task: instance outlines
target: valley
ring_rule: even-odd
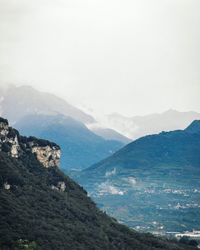
[[[195,121],[184,130],[161,133],[158,135],[146,136],[129,144],[117,152],[112,156],[78,173],[72,173],[73,177],[87,190],[98,206],[119,221],[131,227],[140,231],[158,234],[165,235],[169,232],[182,232],[186,231],[199,230],[200,220],[200,170],[199,165],[200,161],[199,142],[200,121]]]
[[[167,178],[162,178],[158,172],[158,176],[149,177],[147,172],[139,177],[139,173],[133,171],[131,179],[129,174],[121,173],[119,178],[106,178],[100,183],[95,180],[88,185],[88,184],[81,183],[88,191],[99,207],[105,211],[110,215],[116,218],[121,222],[139,231],[157,233],[162,235],[168,232],[181,232],[194,229],[198,230],[200,222],[200,182],[198,177],[200,173],[198,170],[192,177],[189,173],[184,180],[181,175],[182,181],[177,180],[180,176],[172,179],[170,176]]]

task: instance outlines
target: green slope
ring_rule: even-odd
[[[116,220],[111,218],[99,210],[82,188],[64,174],[56,167],[45,168],[36,158],[34,154],[26,147],[32,138],[25,138],[18,135],[17,131],[10,129],[9,135],[17,135],[22,151],[18,158],[12,158],[3,146],[0,151],[0,250],[15,249],[34,249],[30,247],[24,248],[19,248],[19,245],[27,241],[37,249],[55,249],[71,249],[69,250],[85,249],[89,250],[96,249],[108,250],[117,249],[130,249],[141,250],[146,249],[150,250],[163,249],[174,249],[172,250],[190,249],[190,246],[181,245],[168,240],[154,237],[149,234],[141,234],[131,230],[124,226],[117,223]],[[61,182],[66,184],[63,190],[51,189]],[[43,146],[48,146],[48,142],[40,140],[36,142]],[[0,139],[0,145],[5,140],[5,136],[1,134]],[[55,148],[56,144],[49,145]],[[23,142],[25,146],[21,147]]]

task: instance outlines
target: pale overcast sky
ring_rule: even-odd
[[[105,113],[118,112],[128,116],[158,112],[171,108],[183,111],[191,110],[200,111],[200,0],[194,0],[50,0],[0,0],[0,83],[30,84],[41,90],[52,92],[64,98],[73,104],[90,108],[99,113]]]

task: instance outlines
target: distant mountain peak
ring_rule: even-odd
[[[179,111],[176,110],[171,108],[165,111],[165,112],[162,112],[166,114],[166,113],[179,113]],[[161,114],[162,114],[162,113]]]
[[[5,89],[0,88],[0,95],[1,99],[0,106],[0,110],[1,116],[7,117],[12,125],[23,117],[27,115],[34,114],[62,114],[66,116],[70,116],[75,119],[84,123],[90,123],[95,122],[94,118],[90,115],[75,107],[71,105],[65,100],[50,93],[43,92],[36,89],[31,86],[26,85],[19,86],[10,85]]]
[[[141,116],[137,116],[127,117],[120,115],[114,115],[112,114],[107,116],[105,120],[106,126],[113,129],[129,138],[133,140],[137,139],[146,135],[155,134],[159,133],[162,131],[171,131],[179,129],[183,129],[189,125],[193,120],[200,119],[200,113],[193,111],[186,111],[184,112],[173,109],[169,109],[164,112],[160,113],[155,113]]]

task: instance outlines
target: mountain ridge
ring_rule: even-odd
[[[188,127],[183,130],[178,130],[170,132],[161,132],[160,134],[150,135],[144,136],[130,143],[118,151],[108,158],[101,161],[101,163],[103,163],[108,159],[112,159],[114,157],[118,157],[119,155],[120,154],[124,152],[128,149],[130,149],[136,145],[136,146],[142,142],[147,141],[147,143],[155,138],[162,138],[165,140],[166,140],[172,136],[177,136],[177,139],[182,139],[179,137],[183,136],[184,131],[185,132],[189,132],[190,130],[190,135],[191,134],[193,134],[193,132],[191,133],[191,129],[192,131],[194,124],[195,126],[195,134],[197,130],[196,127],[198,128],[198,132],[196,133],[200,132],[200,128],[199,130],[200,124],[200,120],[195,120],[197,121],[192,122]],[[100,163],[96,163],[98,164],[95,164],[89,168],[88,167],[88,170],[94,168]],[[199,138],[196,138],[196,141],[199,141]],[[195,135],[194,134],[194,139],[195,139]],[[176,143],[176,142],[177,141],[173,142]],[[85,170],[86,172],[87,170],[87,169]],[[163,144],[164,146],[164,141]],[[141,156],[140,158],[142,158]]]
[[[113,154],[113,155],[86,169],[79,173],[72,175],[76,181],[85,187],[99,206],[110,214],[131,227],[138,228],[147,232],[159,232],[164,234],[169,231],[176,232],[199,230],[200,206],[199,202],[200,198],[200,183],[199,179],[200,171],[200,134],[199,130],[200,120],[192,123],[186,129],[145,136],[132,142]]]
[[[1,101],[0,105],[1,107],[1,115],[9,119],[10,123],[13,124],[24,116],[32,114],[63,114],[67,116],[70,116],[75,119],[84,123],[96,122],[93,117],[85,113],[79,109],[69,104],[63,99],[58,97],[53,94],[38,91],[30,86],[21,86],[17,87],[13,85],[4,90],[4,91],[0,89]],[[15,109],[12,108],[15,106]]]
[[[130,139],[125,136],[124,136],[121,134],[112,129],[108,128],[103,128],[97,127],[91,128],[90,126],[90,130],[96,134],[102,137],[107,140],[117,140],[122,142],[126,144],[131,142],[131,139]]]
[[[200,131],[200,121],[198,120],[194,120],[185,130],[186,132],[193,133],[199,133]]]
[[[195,249],[187,245],[179,244],[178,242],[156,237],[149,234],[141,234],[124,226],[119,224],[115,219],[109,217],[98,209],[94,203],[87,195],[86,191],[69,178],[62,173],[57,166],[53,166],[45,167],[38,159],[34,152],[25,149],[25,153],[16,157],[12,156],[1,147],[0,154],[0,222],[0,246],[2,250],[30,249],[41,250],[47,249],[51,250],[56,249],[65,250],[70,249],[74,250],[79,249],[89,249],[115,250],[119,249],[150,250],[178,250]],[[6,142],[9,145],[5,140],[5,130],[7,131],[8,125],[7,121],[0,119],[1,124],[0,128],[1,136],[0,145]],[[27,144],[28,138],[22,137],[17,133],[17,137],[23,139]],[[48,144],[55,146],[54,143],[41,140],[45,145]],[[34,138],[37,139],[40,143],[40,139]]]
[[[125,145],[118,141],[110,140],[106,140],[90,131],[84,124],[69,117],[62,115],[30,115],[24,117],[15,124],[16,128],[21,132],[27,136],[31,135],[54,141],[61,146],[62,150],[61,164],[63,169],[67,170],[74,169],[82,169],[89,166],[94,163],[110,155],[117,150]]]

